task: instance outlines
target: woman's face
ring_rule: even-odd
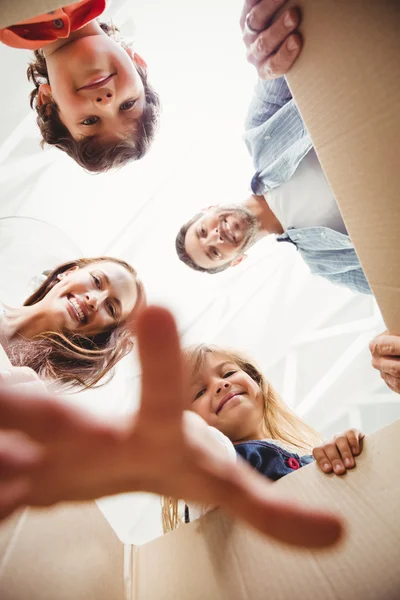
[[[136,281],[132,274],[121,265],[107,261],[101,261],[82,267],[74,267],[58,276],[59,281],[41,301],[41,308],[46,310],[49,322],[48,326],[49,330],[76,332],[83,335],[94,335],[110,329],[127,319],[136,304],[138,291]]]
[[[256,382],[234,362],[219,354],[209,352],[200,370],[192,375],[190,385],[190,395],[191,409],[198,414],[210,425],[216,428],[224,434],[233,442],[237,442],[252,439],[263,439],[264,435],[264,399],[260,388]]]

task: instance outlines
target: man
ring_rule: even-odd
[[[211,273],[216,273],[238,264],[246,257],[246,250],[263,237],[276,233],[278,242],[293,243],[313,273],[358,292],[371,294],[371,292],[329,185],[322,170],[308,134],[284,78],[271,81],[259,81],[250,108],[246,124],[245,141],[252,155],[256,172],[251,182],[252,193],[243,203],[236,206],[225,206],[211,207],[198,214],[182,226],[176,238],[176,249],[180,259],[195,270]]]
[[[248,59],[256,68],[261,81],[257,85],[256,94],[250,109],[246,126],[245,141],[250,149],[255,148],[257,138],[261,136],[269,137],[270,144],[261,146],[267,154],[262,157],[264,170],[257,173],[252,182],[256,194],[265,193],[286,182],[295,171],[302,159],[309,154],[312,145],[296,107],[285,82],[281,76],[288,72],[300,54],[303,40],[296,30],[301,20],[297,8],[282,10],[287,0],[245,0],[240,21]],[[385,332],[374,339],[370,345],[373,367],[379,370],[383,379],[390,389],[400,394],[400,336],[390,335]],[[351,243],[341,232],[332,230],[332,236],[344,244],[340,255],[347,258],[350,274],[343,272],[339,274],[330,273],[329,279],[339,281],[354,289],[362,287],[361,291],[368,292],[369,288]],[[262,197],[254,195],[248,199],[250,207],[258,208],[259,213],[264,212],[270,228],[279,234],[282,230]],[[204,213],[200,213],[182,228],[177,239],[177,252],[187,255],[196,269],[196,264],[187,253],[184,243],[187,229]],[[229,235],[225,233],[227,255],[226,266],[237,264],[244,256],[243,247],[241,256],[233,245],[229,246]],[[311,264],[310,255],[304,247],[302,254],[312,269],[324,266],[319,261],[314,248],[315,263]],[[295,235],[295,231],[287,230],[282,239],[288,240]],[[264,115],[264,122],[260,121],[260,116],[257,112],[257,104]],[[214,224],[220,222],[223,231],[223,218],[214,218]],[[257,233],[253,232],[254,238],[248,240],[249,244],[256,241]],[[260,238],[268,233],[268,229],[259,233]],[[299,238],[297,247],[303,248]],[[328,233],[321,228],[320,234]],[[275,104],[279,97],[281,103]],[[282,11],[277,18],[277,11]]]
[[[291,500],[286,502],[274,494],[269,481],[244,463],[232,464],[219,449],[219,441],[214,439],[204,421],[193,412],[184,411],[186,402],[182,357],[177,332],[172,316],[164,309],[152,307],[144,310],[138,320],[136,329],[142,370],[142,397],[139,411],[131,420],[101,421],[71,406],[63,404],[37,389],[29,393],[29,372],[9,369],[0,388],[0,520],[22,505],[47,506],[61,501],[84,500],[130,491],[145,491],[224,507],[233,515],[264,533],[290,544],[309,547],[320,547],[335,543],[341,535],[341,522],[330,514],[299,506]]]

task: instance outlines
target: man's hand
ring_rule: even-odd
[[[365,437],[363,433],[355,429],[349,429],[342,434],[334,436],[332,440],[324,444],[313,449],[313,455],[318,465],[324,473],[329,473],[333,472],[338,475],[343,475],[347,469],[355,468],[356,464],[355,457],[361,453],[362,449],[361,441]]]
[[[302,40],[297,31],[300,21],[300,11],[294,7],[277,14],[288,0],[245,0],[240,20],[240,25],[243,35],[243,39],[247,49],[247,59],[256,66],[260,78],[265,80],[278,78],[288,72],[300,54],[302,46]],[[250,29],[255,30],[258,34],[251,33]]]
[[[66,500],[83,500],[130,491],[147,491],[200,503],[221,506],[238,518],[264,533],[290,544],[309,547],[320,547],[332,544],[340,537],[342,528],[338,519],[331,514],[306,507],[278,497],[269,481],[242,462],[233,465],[225,455],[214,448],[205,422],[194,413],[184,412],[186,401],[181,353],[175,323],[169,312],[152,306],[143,312],[136,324],[142,370],[142,396],[139,412],[128,422],[104,423],[90,415],[47,396],[26,397],[6,386],[0,388],[0,429],[21,430],[37,444],[38,457],[29,456],[13,475],[12,462],[2,468],[3,492],[20,480],[22,469],[26,492],[9,493],[1,506],[2,518],[23,504],[43,506]]]
[[[400,393],[400,336],[390,335],[387,331],[376,337],[369,345],[372,357],[372,366],[379,370],[382,378],[390,389],[396,393]]]

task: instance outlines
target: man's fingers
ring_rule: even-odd
[[[296,9],[292,9],[277,19],[271,26],[257,36],[254,42],[250,45],[248,59],[252,55],[256,61],[260,62],[265,60],[271,55],[277,52],[279,48],[283,43],[295,30],[298,26],[300,21],[300,13]]]
[[[386,384],[393,392],[400,393],[400,377],[396,377],[383,372],[381,372],[381,376],[383,380],[384,380]]]
[[[240,18],[240,25],[242,32],[244,27],[247,15],[251,10],[260,0],[244,0],[244,2]]]
[[[377,357],[373,356],[372,361],[372,366],[383,373],[396,377],[400,377],[400,357],[394,356],[390,358],[384,357]]]
[[[396,356],[400,357],[400,336],[388,335],[384,334],[376,337],[370,344],[370,350],[373,356]]]
[[[300,35],[296,34],[291,34],[275,53],[267,59],[256,64],[257,69],[260,79],[271,79],[280,77],[289,71],[301,52],[302,42]]]
[[[216,504],[222,506],[233,516],[247,523],[259,531],[288,544],[312,548],[329,546],[337,542],[341,536],[343,528],[339,519],[328,512],[320,512],[284,499],[275,494],[274,489],[265,477],[251,470],[246,463],[239,462],[230,469],[231,476],[225,480],[219,480],[215,482],[217,498]]]
[[[277,12],[288,0],[260,0],[248,13],[248,21],[253,30],[259,31],[264,30],[271,22],[273,18]]]
[[[153,306],[145,310],[139,318],[137,327],[139,351],[142,370],[142,396],[139,416],[140,420],[147,419],[153,422],[163,422],[167,419],[176,420],[181,418],[184,405],[182,365],[182,359],[178,334],[175,322],[171,314],[165,309]]]

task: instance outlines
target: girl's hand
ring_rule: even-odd
[[[313,455],[318,465],[324,473],[329,473],[333,472],[338,475],[344,474],[347,469],[355,468],[356,464],[354,457],[359,455],[362,450],[362,439],[365,437],[364,434],[356,429],[350,429],[341,434],[334,436],[332,440],[313,449]]]

